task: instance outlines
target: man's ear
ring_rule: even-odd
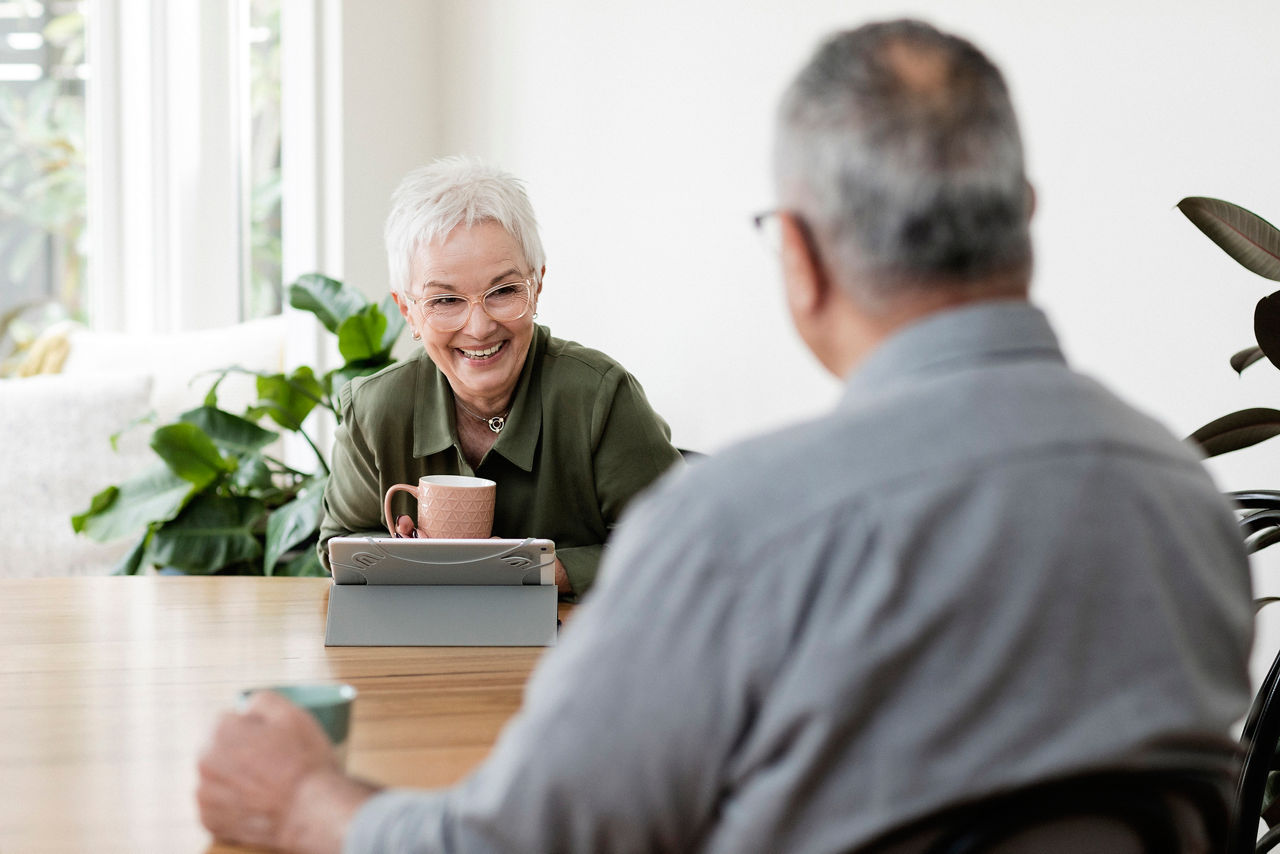
[[[789,306],[794,317],[807,316],[822,308],[829,296],[828,291],[830,284],[809,230],[803,221],[794,214],[784,212],[779,214],[781,235],[781,251],[782,269]]]

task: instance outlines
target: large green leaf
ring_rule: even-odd
[[[341,323],[349,317],[361,311],[370,303],[357,289],[346,287],[343,283],[317,273],[310,273],[302,276],[289,287],[290,306],[313,313],[330,333],[337,334]]]
[[[70,519],[74,532],[83,533],[88,519],[106,510],[115,500],[119,492],[119,487],[113,485],[105,488],[92,497],[89,508],[78,514],[74,514]]]
[[[360,377],[374,374],[387,367],[390,362],[377,359],[373,359],[362,363],[348,363],[339,368],[332,371],[328,374],[327,379],[331,387],[331,396],[336,401],[342,388],[350,381]]]
[[[215,572],[227,564],[254,559],[261,554],[261,547],[252,530],[264,511],[263,502],[250,498],[200,494],[178,516],[155,530],[148,552],[148,559],[157,565],[176,567],[190,573],[205,574]]]
[[[160,465],[141,475],[116,486],[110,487],[94,497],[89,511],[73,518],[73,528],[97,541],[105,542],[136,534],[152,522],[170,520],[176,516],[189,496],[198,490],[191,483],[179,477],[166,465]]]
[[[360,362],[377,357],[381,354],[382,339],[387,327],[387,318],[378,307],[371,304],[361,311],[345,319],[340,325],[338,332],[338,345],[339,351],[346,362]]]
[[[252,417],[259,417],[264,414],[281,426],[290,430],[299,430],[306,417],[324,397],[324,389],[310,366],[301,366],[288,376],[281,374],[259,376],[257,382],[258,402],[248,414]]]
[[[384,332],[381,344],[380,351],[387,354],[388,358],[396,341],[406,325],[406,321],[392,295],[388,294],[384,299],[380,307],[387,320],[387,325]]]
[[[264,552],[264,575],[272,575],[277,562],[284,553],[315,534],[320,524],[324,486],[328,478],[321,478],[310,484],[292,501],[276,509],[269,517]]]
[[[271,496],[279,491],[274,482],[270,466],[260,454],[250,454],[240,457],[238,467],[231,477],[230,483],[237,494],[249,494],[269,500]]]
[[[303,577],[329,577],[329,572],[325,570],[314,547],[307,549],[296,557],[279,567],[275,574],[280,576]]]
[[[1187,439],[1200,445],[1205,455],[1211,457],[1252,446],[1280,434],[1280,411],[1268,408],[1252,408],[1235,412],[1212,421],[1191,434]]]
[[[113,575],[133,575],[137,574],[142,565],[144,555],[151,536],[149,528],[137,541],[127,554],[119,561],[113,569]]]
[[[1178,202],[1178,208],[1208,237],[1241,265],[1261,276],[1274,280],[1280,280],[1280,229],[1242,207],[1217,199],[1206,197],[1187,197]]]
[[[180,417],[180,421],[198,426],[219,448],[237,454],[248,454],[259,451],[279,437],[277,432],[265,429],[251,421],[212,406],[202,406],[184,413]]]
[[[202,489],[236,467],[235,461],[224,458],[208,435],[203,430],[191,423],[182,422],[158,428],[154,433],[150,445],[176,475]]]

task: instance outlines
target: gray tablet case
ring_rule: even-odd
[[[325,642],[329,646],[553,646],[556,638],[558,592],[554,582],[555,544],[545,539],[424,540],[377,537],[340,537],[328,542],[333,579],[330,590]]]

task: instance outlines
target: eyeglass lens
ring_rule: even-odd
[[[501,285],[486,292],[480,300],[482,308],[489,317],[497,322],[509,322],[520,318],[527,312],[530,303],[529,286],[522,282]],[[429,324],[441,331],[453,331],[465,325],[470,315],[473,301],[463,297],[446,295],[428,298],[423,303],[425,318]]]

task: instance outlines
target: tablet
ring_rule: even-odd
[[[555,544],[549,539],[438,539],[371,537],[336,537],[327,542],[334,583],[346,585],[509,585],[555,585]]]

